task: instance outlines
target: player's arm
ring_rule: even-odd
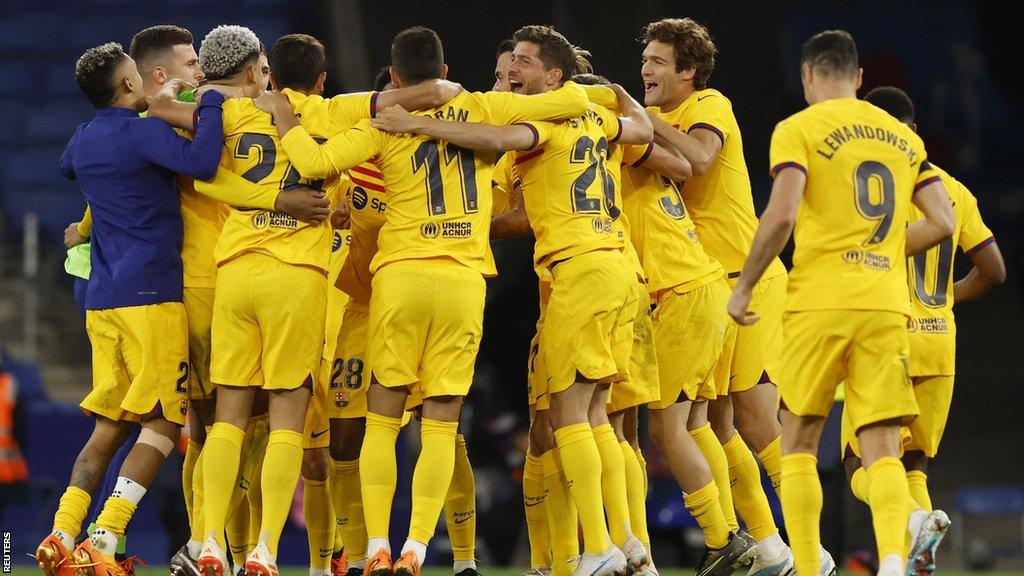
[[[92,226],[92,218],[91,207],[87,204],[86,208],[80,221],[70,223],[64,233],[64,241],[65,247],[69,249],[74,246],[88,242],[91,234]]]
[[[483,94],[489,110],[488,119],[495,124],[510,124],[527,121],[560,121],[581,116],[586,112],[590,101],[582,87],[574,82],[568,81],[560,88],[539,94],[523,95],[510,92],[488,92]]]
[[[611,84],[610,88],[616,94],[619,113],[619,122],[621,129],[617,142],[624,144],[644,144],[651,141],[654,135],[653,126],[645,109],[618,84]]]
[[[991,241],[979,249],[967,252],[974,265],[971,271],[963,278],[953,283],[954,303],[958,303],[977,299],[993,287],[1004,282],[1006,278],[1005,262],[998,246],[992,237]]]
[[[528,150],[538,145],[539,136],[535,128],[528,124],[505,125],[501,126],[487,123],[446,121],[423,115],[412,114],[397,105],[380,112],[377,117],[370,121],[371,126],[387,132],[398,133],[412,133],[430,136],[450,142],[458,146],[472,150],[483,151]]]
[[[926,250],[952,235],[955,229],[955,214],[946,189],[940,178],[936,175],[925,179],[919,182],[915,189],[912,201],[925,216],[907,227],[905,253],[909,256]]]
[[[170,126],[164,122],[147,119],[131,123],[135,146],[143,156],[153,163],[175,172],[188,175],[200,180],[207,180],[213,178],[219,164],[224,139],[222,121],[222,106],[224,99],[222,93],[210,91],[204,95],[197,112],[200,119],[197,123],[195,138],[191,141],[176,134]]]
[[[693,174],[691,165],[683,156],[675,154],[653,142],[650,145],[650,152],[645,157],[640,159],[634,166],[642,166],[653,172],[677,182],[682,182],[691,178]]]
[[[438,107],[446,103],[463,91],[463,87],[457,83],[441,79],[435,79],[422,82],[413,86],[384,91],[376,93],[371,104],[371,114],[375,115],[376,110],[381,110],[397,105],[409,110],[420,110]]]
[[[300,221],[308,223],[319,223],[328,217],[330,204],[323,191],[302,186],[281,190],[274,187],[260,186],[222,167],[217,170],[213,179],[207,181],[195,180],[194,184],[197,192],[213,199],[235,207],[271,210],[287,213]]]
[[[490,236],[491,240],[505,239],[532,235],[532,229],[525,208],[521,184],[514,184],[513,189],[513,209],[492,219],[491,223]]]
[[[333,177],[377,154],[380,148],[379,140],[365,121],[346,131],[332,137],[322,144],[316,142],[300,124],[292,109],[289,100],[279,93],[267,91],[254,101],[258,108],[271,113],[281,139],[281,144],[290,161],[303,177],[311,179],[320,179]]]
[[[740,325],[750,325],[760,319],[755,312],[748,309],[753,288],[771,263],[780,253],[791,235],[807,181],[807,176],[802,166],[783,167],[776,175],[774,180],[769,203],[761,217],[751,248],[728,303],[728,313]]]
[[[183,101],[181,97],[182,91],[191,88],[190,84],[178,79],[173,79],[162,86],[160,90],[152,96],[146,96],[148,108],[146,116],[163,120],[174,127],[190,131],[195,130],[196,113],[199,107],[196,102],[201,101],[204,94],[212,90],[219,92],[226,98],[244,97],[241,88],[214,84],[208,84],[198,88],[195,92],[193,101]]]
[[[694,175],[700,175],[707,171],[713,163],[724,144],[721,134],[709,127],[696,127],[689,133],[673,127],[654,113],[648,112],[649,117],[653,125],[655,134],[663,138],[679,151],[690,162]]]

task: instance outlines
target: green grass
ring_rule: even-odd
[[[1010,572],[977,572],[940,570],[936,573],[942,576],[1010,576],[1018,573]],[[482,568],[483,576],[521,576],[523,569],[501,568]],[[162,567],[152,567],[150,568],[137,570],[137,576],[167,576],[167,569]],[[25,566],[16,566],[13,570],[14,576],[40,576],[41,572],[36,569]],[[662,576],[693,576],[693,569],[664,569],[660,571]],[[308,569],[302,568],[286,568],[281,570],[281,576],[308,576]],[[423,570],[423,576],[451,576],[451,570],[439,568],[431,568]],[[840,576],[849,575],[841,570]],[[737,572],[738,575],[744,572]]]

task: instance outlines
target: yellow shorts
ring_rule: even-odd
[[[215,388],[210,379],[211,337],[211,326],[215,292],[214,288],[196,288],[184,287],[183,300],[188,326],[188,343],[190,371],[188,386],[188,399],[193,400],[211,399]]]
[[[712,282],[685,292],[667,291],[660,295],[653,316],[654,339],[658,360],[661,399],[651,404],[651,408],[664,409],[684,400],[707,400],[716,398],[715,369],[720,357],[727,326],[731,322],[724,312],[729,296],[728,286],[724,278],[719,278]]]
[[[634,283],[637,300],[636,311],[633,327],[633,339],[629,367],[629,378],[613,385],[609,397],[607,409],[610,414],[641,405],[657,402],[660,397],[658,361],[652,325],[651,299],[644,284]]]
[[[551,281],[549,279],[539,281],[539,296],[540,310],[535,333],[531,341],[528,362],[528,401],[530,406],[535,406],[540,410],[547,410],[550,406],[550,397],[548,393],[546,364],[544,355],[540,349],[540,339],[551,291]]]
[[[577,382],[577,375],[590,380],[613,383],[629,378],[629,363],[633,339],[633,325],[636,314],[636,275],[621,251],[600,250],[575,256],[556,265],[553,270],[552,291],[540,339],[540,348],[546,359],[548,391],[553,394],[564,391]]]
[[[191,374],[188,359],[188,328],[184,305],[178,301],[158,304],[86,311],[86,328],[92,349],[93,388],[79,405],[85,412],[117,421],[138,421],[155,412],[170,422],[183,426],[187,407],[187,385]]]
[[[324,340],[327,290],[326,276],[321,270],[289,264],[270,256],[258,253],[246,253],[220,266],[218,270],[212,329],[211,379],[219,385],[255,386],[270,390],[291,390],[305,385],[313,391],[315,378],[319,373]]]
[[[385,387],[410,387],[418,383],[424,398],[439,396],[466,396],[472,383],[475,362],[481,339],[486,286],[483,276],[477,271],[446,259],[400,261],[381,267],[373,277],[368,336],[367,356],[375,380]]]
[[[750,309],[758,313],[761,319],[753,325],[741,327],[727,318],[727,327],[721,357],[715,371],[715,378],[718,395],[726,395],[732,392],[744,392],[763,382],[772,382],[773,375],[778,371],[782,344],[782,319],[785,308],[788,276],[784,274],[760,282],[754,287],[751,297]]]
[[[954,375],[943,375],[941,376],[918,376],[912,378],[914,392],[921,414],[908,425],[901,428],[901,446],[904,451],[921,451],[929,458],[935,458],[947,423],[953,392]],[[842,425],[842,445],[849,448],[857,457],[861,455],[856,437],[853,433],[853,427],[845,409]]]
[[[778,383],[782,403],[791,413],[802,416],[827,416],[833,405],[837,385],[845,381],[845,405],[854,432],[866,425],[890,419],[901,419],[908,422],[919,413],[910,379],[907,374],[908,346],[905,315],[896,312],[863,310],[817,310],[785,313],[783,362]]]
[[[368,368],[366,364],[366,353],[369,318],[369,310],[366,304],[350,300],[343,311],[341,329],[337,336],[337,343],[334,349],[334,355],[329,364],[330,373],[325,376],[329,389],[329,406],[328,415],[332,419],[364,418],[367,410],[366,393],[370,381]]]

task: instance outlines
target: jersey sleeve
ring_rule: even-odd
[[[281,139],[281,143],[289,159],[303,177],[311,179],[321,179],[335,176],[367,159],[377,155],[383,147],[383,134],[370,126],[369,120],[362,120],[352,128],[334,136],[322,144],[317,143],[302,126],[297,126],[285,134]]]
[[[807,174],[808,159],[807,145],[797,125],[792,121],[784,121],[777,125],[772,136],[770,146],[770,176],[774,179],[781,170],[788,168],[795,168]]]
[[[78,222],[77,229],[78,234],[84,238],[87,238],[91,236],[93,221],[91,207],[87,204],[81,220]]]
[[[654,146],[653,141],[646,144],[632,144],[623,146],[622,164],[635,168],[641,166],[653,152]]]
[[[219,167],[213,179],[209,181],[195,180],[194,184],[197,192],[213,199],[235,207],[244,208],[257,208],[267,210],[274,210],[278,192],[276,188],[258,185],[223,167]]]
[[[980,213],[977,200],[966,187],[959,183],[962,192],[961,197],[961,215],[963,219],[958,243],[960,247],[967,255],[971,255],[981,250],[995,242],[994,235],[984,222]]]
[[[917,134],[911,132],[912,144],[915,150],[919,150],[921,157],[918,168],[918,173],[915,182],[914,193],[934,183],[942,181],[941,174],[932,166],[927,157],[923,142]]]
[[[585,113],[589,103],[587,95],[579,85],[571,81],[565,83],[561,88],[540,94],[522,95],[509,92],[488,92],[481,95],[486,102],[489,122],[501,125],[527,121],[557,121],[580,116]]]
[[[622,125],[621,120],[616,113],[603,106],[595,105],[589,108],[595,114],[598,119],[598,123],[604,132],[609,142],[616,142],[621,135],[622,131]]]
[[[364,93],[341,94],[326,100],[326,108],[323,120],[324,122],[325,133],[332,135],[351,128],[362,120],[373,117],[375,113],[376,92],[366,92]]]
[[[532,131],[534,138],[533,144],[530,149],[535,149],[549,140],[556,125],[548,122],[521,122],[517,124],[528,128]]]
[[[601,85],[583,85],[582,87],[591,103],[596,104],[617,112],[619,111],[617,96],[611,88]]]
[[[700,97],[699,96],[693,106],[692,116],[697,120],[685,129],[689,133],[696,129],[706,129],[712,131],[721,139],[723,146],[730,135],[730,128],[733,124],[733,114],[731,106],[725,97],[716,93],[711,93]]]

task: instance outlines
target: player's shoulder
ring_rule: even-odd
[[[938,174],[952,202],[958,213],[972,205],[977,205],[977,200],[965,185],[936,164],[930,162],[930,167]]]
[[[706,89],[697,90],[693,95],[693,101],[695,104],[708,105],[725,105],[731,108],[731,101],[719,90],[712,88],[704,88]]]
[[[251,98],[232,98],[225,101],[222,107],[223,111],[222,116],[222,120],[225,134],[229,135],[236,132],[252,129],[254,124],[259,120],[264,120],[263,124],[270,115],[258,109]]]

